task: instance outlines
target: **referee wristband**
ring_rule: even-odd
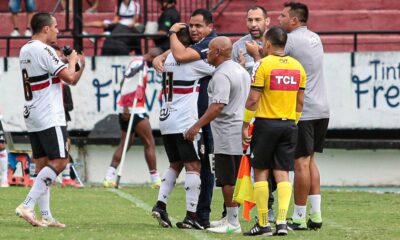
[[[298,123],[301,117],[302,113],[303,112],[296,112],[296,121],[295,119],[296,125]]]
[[[255,112],[257,111],[253,111],[246,109],[248,108],[245,108],[244,113],[244,117],[243,121],[247,123],[251,123],[250,122],[255,115]]]

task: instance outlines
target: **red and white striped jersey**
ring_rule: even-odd
[[[21,48],[19,59],[20,63],[20,68],[22,73],[24,90],[25,95],[24,114],[25,121],[28,132],[35,132],[44,130],[56,126],[66,126],[65,114],[63,105],[62,86],[57,75],[67,67],[59,58],[52,47],[38,40],[31,40]]]
[[[178,63],[171,52],[167,57],[164,66],[163,78],[162,83],[163,103],[160,112],[160,129],[162,134],[171,134],[182,133],[193,125],[198,119],[198,110],[197,103],[200,85],[200,80],[205,77],[211,76],[215,68],[209,64],[203,59],[187,63]]]

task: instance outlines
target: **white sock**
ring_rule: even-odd
[[[238,207],[226,207],[227,211],[227,218],[229,223],[234,226],[239,226],[240,224],[238,218]]]
[[[185,181],[186,199],[186,207],[187,211],[192,212],[196,212],[197,208],[200,191],[201,181],[199,174],[200,173],[188,171],[190,172],[186,172]]]
[[[38,198],[38,203],[41,214],[43,218],[52,218],[52,215],[50,209],[50,187],[47,187],[45,193]]]
[[[158,180],[159,182],[160,176],[157,170],[151,170],[150,173],[151,183],[156,183]]]
[[[62,177],[63,181],[65,179],[71,179],[70,174],[70,163],[68,163],[62,173]]]
[[[116,175],[116,168],[115,168],[111,166],[110,165],[107,171],[105,179],[108,180],[114,180]]]
[[[321,212],[321,195],[309,195],[308,198],[311,206],[310,213],[311,214],[313,214],[317,212]]]
[[[166,204],[168,200],[169,196],[172,191],[174,187],[176,182],[177,176],[176,172],[170,168],[168,168],[164,173],[163,178],[162,176],[161,184],[158,195],[158,201],[164,202]]]
[[[34,209],[35,204],[39,197],[44,194],[46,190],[51,184],[55,179],[57,176],[56,172],[52,169],[50,167],[46,166],[39,172],[37,178],[34,183],[23,204],[26,208],[33,209]]]
[[[294,207],[293,216],[292,214],[292,219],[301,219],[306,218],[306,207],[308,206],[300,206],[295,204]]]
[[[0,151],[0,162],[1,184],[7,184],[8,182],[8,157],[6,149]]]

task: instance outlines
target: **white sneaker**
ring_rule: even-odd
[[[215,233],[235,234],[240,234],[241,232],[241,228],[240,224],[236,226],[235,226],[231,224],[227,221],[225,221],[225,223],[218,227],[208,228],[207,231]]]
[[[225,225],[226,221],[227,223],[227,218],[226,216],[221,219],[216,221],[211,221],[210,224],[210,228],[220,227],[221,226]]]
[[[6,182],[7,183],[1,183],[0,186],[2,188],[8,188],[9,186],[10,185]]]
[[[32,33],[30,29],[26,29],[24,33],[24,36],[27,37],[31,37],[32,35]]]
[[[22,218],[33,226],[46,227],[48,226],[44,225],[41,221],[36,220],[36,218],[33,210],[26,208],[25,208],[22,204],[18,206],[15,211],[18,216]]]
[[[42,218],[42,221],[41,222],[48,227],[65,228],[66,226],[66,225],[60,222],[54,218]]]
[[[19,30],[15,29],[10,33],[10,36],[14,37],[19,36],[20,36]]]

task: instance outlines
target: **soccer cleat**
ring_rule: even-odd
[[[47,227],[64,228],[66,227],[66,225],[60,222],[54,218],[42,218],[42,224],[46,225]]]
[[[276,223],[275,222],[274,212],[272,208],[268,210],[268,222],[272,223]]]
[[[259,225],[258,221],[249,231],[244,233],[243,235],[246,236],[256,236],[260,235],[265,236],[272,236],[273,234],[271,226],[268,223],[268,225],[263,227]]]
[[[103,184],[104,187],[107,188],[114,188],[116,186],[116,182],[112,180],[110,180],[104,179]]]
[[[18,216],[22,218],[33,226],[44,227],[48,227],[42,223],[43,222],[37,220],[34,213],[34,210],[33,210],[26,208],[22,205],[22,204],[18,206],[15,211]]]
[[[199,224],[202,226],[203,226],[204,229],[206,229],[210,228],[210,221],[208,220],[198,220]]]
[[[172,227],[171,221],[170,221],[168,217],[168,213],[164,210],[159,208],[156,206],[154,206],[152,210],[152,216],[158,220],[159,224],[163,227],[167,228]]]
[[[193,219],[189,216],[186,216],[182,222],[177,222],[176,225],[178,228],[185,229],[191,229],[204,230],[204,228],[197,220]]]
[[[321,228],[322,226],[322,221],[321,212],[316,213],[310,214],[310,217],[307,223],[307,227],[312,230],[317,230]]]
[[[275,234],[281,236],[286,236],[288,233],[288,228],[287,224],[283,223],[279,224],[276,224],[276,230]]]
[[[208,228],[207,231],[215,233],[220,233],[233,234],[233,233],[237,234],[241,233],[241,228],[240,224],[237,226],[232,225],[227,221],[225,221],[225,224],[223,224],[217,227],[212,228]]]
[[[82,188],[82,186],[74,180],[72,179],[63,179],[61,185],[63,187],[71,186],[72,187],[78,188]]]
[[[211,221],[210,223],[210,227],[213,228],[219,227],[224,225],[227,221],[227,217],[226,216],[220,219],[221,220]]]
[[[305,230],[309,229],[307,227],[306,220],[305,218],[299,219],[294,219],[290,218],[289,220],[288,218],[287,225],[289,230],[297,231],[300,230]]]
[[[159,189],[161,185],[161,180],[159,177],[157,180],[151,183],[151,188],[154,189]]]

